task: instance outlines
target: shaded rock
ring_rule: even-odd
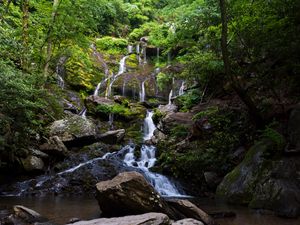
[[[179,212],[183,214],[185,217],[189,218],[193,218],[199,220],[205,224],[208,225],[215,225],[219,224],[215,222],[211,216],[210,216],[191,202],[187,200],[168,200],[168,203]]]
[[[96,128],[95,124],[91,121],[87,119],[77,115],[75,115],[71,117],[66,119],[60,120],[53,122],[51,126],[50,127],[50,136],[58,136],[63,143],[67,146],[82,146],[93,143],[95,142]]]
[[[44,163],[42,159],[36,156],[30,155],[27,158],[23,159],[22,158],[22,163],[25,170],[29,172],[32,171],[34,171],[43,170],[44,166]]]
[[[204,177],[206,182],[208,186],[209,187],[213,189],[215,189],[222,180],[222,178],[218,176],[219,175],[215,172],[210,172],[211,171],[207,172],[204,172]]]
[[[31,155],[41,158],[48,158],[49,157],[48,154],[45,153],[36,149],[31,149],[33,148],[30,149]]]
[[[125,135],[125,129],[121,129],[117,130],[107,131],[106,133],[102,134],[97,137],[97,140],[101,141],[107,144],[114,144],[118,143],[122,141]]]
[[[111,180],[100,182],[96,185],[97,191],[97,199],[101,210],[104,216],[112,217],[113,216],[121,216],[128,215],[145,213],[150,212],[161,212],[166,214],[172,218],[176,219],[180,218],[178,214],[172,209],[168,205],[154,189],[145,179],[142,175],[136,172],[126,172],[120,174]]]
[[[288,124],[289,146],[288,144],[287,152],[300,153],[300,104],[298,104],[291,112]]]
[[[285,157],[281,159],[268,159],[268,156],[274,147],[271,142],[261,141],[252,147],[247,153],[244,160],[231,172],[227,174],[217,189],[217,196],[224,198],[229,202],[249,205],[251,208],[273,210],[277,215],[289,217],[296,217],[300,215],[300,179],[299,175],[300,167],[300,157],[292,157],[294,158]]]
[[[126,98],[126,97],[118,95],[114,95],[116,96],[113,96],[114,102],[120,104],[125,104],[127,100],[127,103],[129,103],[127,99]]]
[[[77,225],[127,225],[166,225],[170,224],[168,216],[164,214],[160,213],[148,213],[146,214],[138,215],[121,217],[117,218],[105,218],[97,219],[89,221],[82,221],[74,223],[72,224]]]
[[[44,152],[45,152],[50,155],[67,156],[69,153],[68,149],[66,147],[59,137],[57,136],[52,136],[48,141],[48,143],[44,143],[44,144],[40,146],[40,150]]]
[[[105,98],[106,97],[94,96],[93,95],[88,97],[85,100],[85,105],[89,113],[94,114],[96,114],[100,116],[101,117],[107,118],[108,114],[107,112],[102,112],[96,109],[98,105],[99,106],[106,107],[112,106],[115,104],[113,100]]]
[[[202,222],[194,219],[188,218],[189,219],[185,219],[177,221],[172,223],[171,225],[204,225]]]
[[[190,113],[176,112],[178,113],[169,113],[164,117],[163,117],[158,125],[158,129],[159,129],[165,133],[169,133],[172,129],[173,128],[177,126],[183,126],[187,128],[189,128],[191,127],[193,123],[192,119],[193,115]]]

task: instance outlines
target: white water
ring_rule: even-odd
[[[184,94],[185,82],[186,81],[182,81],[182,83],[179,90],[179,96],[183,95]]]
[[[86,118],[87,109],[85,107],[79,114],[82,118]]]
[[[122,96],[125,96],[126,84],[125,80],[124,82],[123,80],[122,92]]]
[[[130,56],[127,56],[123,57],[120,61],[119,66],[119,70],[117,74],[112,76],[111,79],[111,81],[108,87],[108,91],[106,92],[106,96],[104,97],[108,98],[111,94],[112,86],[114,82],[115,82],[117,78],[125,72],[126,72],[126,59]]]
[[[64,89],[65,83],[62,77],[58,74],[57,75],[58,81],[57,82],[60,88],[61,87],[63,89]]]
[[[98,84],[93,94],[93,96],[98,96],[99,92],[100,89],[102,84],[106,82],[107,82],[108,78],[109,77],[106,78],[100,82]]]
[[[128,50],[128,54],[131,54],[133,51],[133,46],[132,45],[128,45],[127,50]]]
[[[110,128],[112,129],[113,127],[114,118],[114,114],[112,113],[109,114],[109,119],[108,123]]]
[[[152,145],[147,145],[143,144],[141,148],[141,156],[137,160],[134,154],[135,149],[132,145],[128,150],[128,153],[124,156],[124,161],[126,165],[132,167],[136,167],[142,170],[144,174],[144,176],[149,179],[151,184],[162,196],[173,197],[181,197],[183,196],[178,190],[174,184],[165,176],[149,171],[149,169],[155,165],[156,159],[155,155],[156,151],[156,147]],[[152,119],[153,113],[152,111],[148,111],[146,117],[144,121],[144,141],[149,140],[152,138],[154,130],[156,129]]]
[[[160,48],[157,48],[157,58],[156,63],[158,63],[159,65],[160,59],[159,61],[160,52]]]
[[[141,89],[139,94],[140,96],[140,102],[144,102],[145,100],[145,81],[147,80],[144,80],[141,84]]]
[[[171,99],[172,101],[173,91],[172,89],[169,94],[168,103],[168,105],[171,105],[172,104]]]
[[[136,46],[136,54],[140,54],[140,45],[139,42]]]

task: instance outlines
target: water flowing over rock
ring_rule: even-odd
[[[91,121],[80,116],[76,115],[73,116],[66,119],[60,120],[53,122],[51,126],[50,127],[50,136],[58,136],[63,143],[67,146],[83,146],[88,144],[89,143],[93,143],[95,140],[96,132],[96,128],[95,124]]]
[[[73,224],[76,225],[126,225],[166,225],[170,224],[168,216],[164,214],[160,213],[147,213],[145,214],[139,215],[129,216],[114,218],[105,218],[97,219],[89,221],[81,221]]]

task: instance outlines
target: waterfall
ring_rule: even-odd
[[[186,81],[182,81],[179,91],[179,96],[183,95],[184,94],[185,82]]]
[[[168,57],[167,60],[167,65],[171,65],[171,52],[169,50],[167,57]]]
[[[159,61],[160,53],[160,48],[158,46],[157,51],[157,58],[156,63],[159,64],[160,60]]]
[[[79,114],[81,117],[86,118],[87,109],[85,107]]]
[[[110,129],[113,129],[113,127],[114,115],[115,114],[111,113],[109,115],[109,121],[108,122]]]
[[[106,78],[100,82],[98,84],[93,94],[94,96],[98,96],[99,92],[100,89],[102,84],[106,82],[109,78],[108,77]]]
[[[128,50],[128,54],[131,54],[133,51],[133,46],[132,45],[128,45],[127,50]]]
[[[147,64],[147,56],[146,49],[146,45],[142,45],[142,49],[141,53],[143,56],[143,62],[142,60],[141,58],[141,63],[146,64]]]
[[[152,119],[154,113],[152,112],[154,111],[147,111],[147,113],[146,117],[144,121],[144,128],[143,126],[144,138],[143,136],[144,141],[149,140],[151,139],[156,128]]]
[[[136,159],[134,154],[135,148],[133,147],[129,148],[127,153],[124,158],[124,162],[127,166],[132,167],[138,168],[143,171],[145,178],[150,181],[151,185],[163,196],[170,197],[181,197],[185,196],[179,192],[177,188],[167,177],[160,174],[149,171],[150,168],[154,166],[157,159],[155,158],[156,152],[156,147],[152,145],[145,145],[145,144],[141,146],[140,159]],[[153,113],[152,111],[148,111],[146,117],[144,121],[144,140],[146,141],[152,139],[153,133],[156,128],[154,124],[152,119]]]
[[[67,58],[63,56],[61,57],[60,57],[56,65],[56,69],[55,67],[56,71],[57,79],[57,83],[60,88],[64,89],[65,85],[65,83],[63,77],[61,75],[63,72],[63,65],[65,62]]]
[[[141,84],[140,98],[140,102],[144,102],[145,100],[145,81],[147,80],[144,80]]]
[[[136,46],[136,54],[138,54],[139,56],[140,52],[140,45],[139,42]]]
[[[172,104],[171,100],[173,95],[173,91],[172,88],[169,94],[168,103],[168,105],[171,105]]]
[[[124,82],[123,80],[122,92],[122,96],[125,96],[126,84],[125,80]]]
[[[113,84],[119,76],[123,74],[126,70],[126,59],[130,56],[124,56],[120,61],[119,66],[119,70],[117,74],[116,75],[112,75],[110,83],[108,87],[108,91],[107,89],[106,96],[104,97],[108,98],[111,94],[112,86]]]

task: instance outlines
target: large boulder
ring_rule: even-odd
[[[112,217],[113,216],[121,216],[139,214],[151,212],[160,212],[164,213],[168,215],[172,218],[179,219],[175,211],[170,208],[167,204],[148,182],[145,179],[142,175],[136,172],[126,172],[120,174],[111,180],[99,182],[96,186],[97,190],[97,195],[96,197],[103,215],[104,216]]]
[[[120,130],[116,130],[108,131],[102,134],[97,137],[98,140],[103,142],[107,144],[114,144],[118,143],[122,141],[125,135],[125,129],[118,129]]]
[[[82,221],[74,223],[72,224],[75,225],[96,225],[94,224],[101,225],[151,225],[169,225],[170,221],[167,215],[160,213],[145,213],[147,214],[129,216],[113,218],[104,218],[96,219],[89,221]]]
[[[61,156],[65,156],[69,155],[69,151],[68,150],[64,144],[58,136],[53,136],[49,138],[48,142],[40,146],[40,150],[44,152],[45,152],[50,155]]]
[[[94,123],[90,120],[77,115],[62,120],[54,121],[50,127],[50,136],[58,136],[61,141],[68,147],[77,146],[82,146],[93,143],[95,142],[96,132],[96,127]]]
[[[97,96],[91,95],[93,96],[90,96],[85,99],[85,105],[87,109],[90,114],[96,114],[105,119],[109,118],[108,117],[108,114],[106,108],[108,108],[114,105],[115,104],[113,100],[103,97]]]
[[[190,202],[186,200],[179,200],[167,201],[160,196],[156,191],[146,180],[142,175],[136,172],[125,172],[120,174],[111,180],[104,181],[97,184],[97,193],[96,197],[103,215],[109,217],[116,216],[133,215],[151,212],[159,212],[168,215],[170,218],[175,220],[189,218],[193,218],[199,220],[207,225],[216,225],[213,219],[207,214]]]
[[[274,145],[268,141],[261,141],[252,147],[247,153],[244,160],[231,172],[227,174],[217,189],[217,195],[232,203],[247,204],[252,208],[261,209],[266,209],[274,211],[277,215],[289,217],[296,217],[300,215],[300,181],[299,177],[300,165],[300,157],[284,157],[280,159],[270,159],[270,154],[274,154]]]
[[[29,172],[32,171],[39,171],[43,170],[44,166],[44,163],[42,159],[38,157],[33,155],[29,155],[29,156],[26,157],[28,158],[22,159],[22,163],[25,170]]]

